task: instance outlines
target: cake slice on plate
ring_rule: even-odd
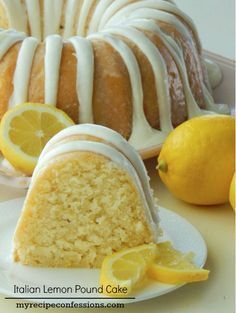
[[[96,125],[85,124],[73,126],[64,130],[51,139],[43,151],[33,175],[32,180],[14,236],[14,261],[27,265],[49,267],[74,267],[95,268],[100,266],[105,256],[122,249],[156,241],[158,236],[158,218],[149,183],[149,179],[142,161],[136,152],[121,135],[107,128]]]

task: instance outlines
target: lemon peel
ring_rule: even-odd
[[[0,128],[0,149],[5,158],[18,170],[29,176],[31,175],[35,167],[41,152],[48,140],[61,130],[74,124],[74,122],[62,111],[50,105],[34,103],[25,103],[16,106],[6,112],[1,121]]]

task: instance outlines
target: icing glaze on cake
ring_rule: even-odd
[[[138,150],[161,144],[172,129],[189,118],[203,114],[229,113],[228,106],[215,104],[211,94],[211,84],[215,87],[222,77],[217,65],[204,60],[196,28],[192,20],[171,1],[153,0],[101,0],[97,1],[55,0],[11,0],[0,0],[1,23],[4,28],[0,32],[0,95],[2,100],[0,108],[0,117],[11,107],[26,101],[51,104],[63,110],[77,123],[92,123],[104,125],[119,132]],[[211,75],[209,81],[206,67]]]
[[[105,256],[121,249],[151,242],[157,242],[160,232],[157,210],[149,183],[149,179],[142,160],[135,150],[117,133],[101,126],[85,124],[71,127],[59,133],[49,141],[41,155],[33,175],[32,180],[16,230],[14,238],[14,260],[26,265],[53,267],[98,267]],[[75,242],[80,242],[79,246]]]

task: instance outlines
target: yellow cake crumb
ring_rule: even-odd
[[[14,239],[14,259],[24,264],[36,266],[51,267],[75,267],[96,268],[100,267],[104,257],[122,249],[136,246],[153,241],[153,235],[147,220],[142,200],[129,174],[104,156],[89,152],[78,151],[58,156],[52,162],[41,169],[33,184],[26,200],[22,215],[18,224]]]

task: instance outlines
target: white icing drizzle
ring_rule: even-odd
[[[117,1],[113,1],[110,6],[106,9],[102,17],[101,18],[99,25],[98,30],[103,30],[107,22],[112,16],[126,5],[129,3],[129,0],[115,0]]]
[[[14,86],[13,90],[13,94],[10,100],[10,107],[14,106],[14,105],[26,102],[28,98],[28,89],[31,70],[34,54],[39,42],[36,38],[32,37],[27,37],[22,43],[18,56],[17,61],[16,68],[14,74],[13,84]]]
[[[81,8],[78,22],[77,35],[81,36],[85,36],[86,34],[86,29],[88,22],[89,13],[91,8],[94,4],[94,1],[92,0],[87,0],[85,1],[84,1]]]
[[[97,31],[98,31],[100,21],[104,15],[104,13],[109,6],[115,1],[113,0],[100,0],[97,5],[94,12],[89,24],[88,34],[91,34]]]
[[[201,80],[203,80],[202,68],[200,62],[200,58],[198,54],[196,45],[193,39],[185,25],[177,18],[173,15],[169,13],[152,9],[146,8],[142,8],[144,9],[138,9],[130,14],[130,19],[142,18],[155,19],[153,20],[164,22],[174,26],[191,45],[192,51],[197,69],[198,75],[199,75]]]
[[[189,84],[185,63],[183,60],[183,57],[181,49],[176,45],[175,44],[172,48],[173,41],[168,42],[167,37],[162,31],[158,25],[152,21],[148,20],[135,20],[137,21],[132,21],[127,25],[131,25],[140,29],[151,31],[157,34],[162,40],[165,45],[168,49],[169,52],[172,56],[179,70],[183,85],[187,109],[188,113],[188,117],[191,118],[195,116],[198,116],[202,114],[201,110],[195,100],[190,87]],[[176,50],[177,48],[178,52],[177,54]]]
[[[30,32],[31,36],[38,38],[40,40],[42,39],[41,28],[41,24],[40,9],[39,0],[25,0],[27,11],[30,29]]]
[[[129,73],[131,83],[133,102],[133,119],[132,132],[129,141],[135,148],[139,149],[145,144],[149,145],[151,139],[155,138],[155,142],[158,142],[163,139],[164,135],[159,131],[152,129],[148,122],[144,113],[143,106],[143,93],[141,75],[139,67],[136,59],[132,51],[123,41],[108,35],[99,33],[90,36],[89,38],[99,38],[104,40],[107,42],[121,55]]]
[[[30,187],[32,189],[37,179],[37,177],[40,173],[40,170],[52,162],[55,158],[57,156],[72,152],[81,151],[85,151],[100,154],[110,159],[127,172],[131,176],[134,183],[141,197],[144,206],[147,219],[148,219],[149,225],[152,230],[155,241],[158,237],[157,220],[154,221],[149,206],[148,206],[141,182],[139,178],[135,169],[129,160],[120,152],[114,148],[106,144],[90,141],[74,141],[72,142],[64,142],[54,147],[41,158],[38,163],[34,172],[32,179],[32,183]]]
[[[6,0],[2,1],[2,2],[5,7],[6,11],[6,12],[8,16],[10,24],[10,27],[19,31],[21,31],[27,33],[28,29],[27,24],[27,18],[26,9],[25,5],[23,1],[15,0]]]
[[[16,170],[9,162],[5,159],[4,158],[0,152],[0,173],[1,173],[5,172],[8,177],[21,176],[21,172]]]
[[[76,86],[77,90],[77,94],[79,101],[80,106],[79,107],[79,123],[93,123],[93,109],[92,105],[93,95],[94,66],[94,59],[93,48],[91,42],[87,39],[80,37],[74,37],[69,40],[73,45],[76,52],[77,62],[77,81]]]
[[[118,27],[110,28],[103,31],[106,32],[123,36],[134,42],[145,55],[149,61],[152,67],[155,78],[157,92],[158,96],[158,100],[160,116],[160,122],[161,130],[165,133],[170,132],[173,128],[171,122],[171,102],[169,93],[169,89],[167,79],[168,76],[167,69],[165,62],[162,56],[157,48],[143,33],[133,28],[128,26],[124,27]]]
[[[208,89],[206,87],[204,83],[202,83],[202,87],[204,92],[204,97],[205,101],[206,109],[204,113],[207,114],[209,114],[209,110],[210,111],[221,114],[230,114],[230,109],[228,105],[226,104],[220,104],[218,105],[214,103],[214,100]]]
[[[63,45],[62,37],[58,35],[51,35],[46,38],[45,43],[45,103],[49,104],[56,105],[58,89],[59,75],[61,58],[61,54]]]
[[[180,58],[182,57],[183,53],[182,49],[178,43],[171,37],[168,35],[164,33],[163,34],[165,38],[169,43],[174,50]],[[152,23],[154,22],[151,20],[146,20],[148,21]],[[155,24],[156,26],[156,23]]]
[[[222,114],[229,114],[229,109],[228,105],[221,104],[219,106],[214,103],[214,100],[203,82],[201,81],[204,94],[205,102],[206,106],[206,110],[201,110],[196,101],[194,97],[189,84],[187,70],[185,64],[183,53],[179,46],[175,44],[175,41],[169,39],[153,21],[148,20],[135,20],[137,21],[130,22],[130,24],[143,29],[150,30],[157,33],[161,38],[167,47],[173,58],[177,66],[181,76],[184,88],[185,98],[186,103],[188,112],[188,118],[190,118],[204,114],[213,114],[216,112]],[[176,53],[176,49],[180,50]]]
[[[25,37],[26,36],[22,33],[12,30],[0,30],[0,59],[4,56],[7,51],[16,43],[23,40]]]
[[[23,173],[19,174],[18,170],[13,169],[5,159],[2,160],[1,153],[0,154],[0,183],[5,185],[14,187],[19,188],[27,188],[29,184],[29,178],[25,178]],[[0,30],[0,60],[11,47],[16,43],[23,40],[26,37],[23,33],[10,29],[8,30]]]
[[[189,17],[182,12],[173,4],[167,1],[145,0],[130,2],[127,0],[118,0],[114,1],[108,0],[100,0],[96,4],[94,0],[85,1],[67,0],[65,8],[65,24],[64,35],[69,36],[73,33],[76,15],[79,16],[78,31],[81,35],[85,35],[87,26],[91,32],[99,28],[120,23],[126,22],[130,19],[134,20],[146,17],[147,18],[163,21],[174,25],[191,44],[196,48],[190,33],[186,27],[180,20],[172,15],[174,14],[183,19],[191,28],[198,39],[196,28]],[[45,77],[45,96],[46,102],[55,103],[58,83],[58,68],[60,64],[61,48],[52,63],[48,60],[51,53],[47,43],[53,39],[46,40]],[[44,0],[44,36],[53,32],[58,32],[61,18],[63,14],[62,9],[64,4],[64,0]],[[89,85],[92,81],[92,65],[90,65],[87,72],[84,80],[89,96],[85,101],[85,94],[80,95],[82,88],[82,79],[79,79],[79,71],[83,71],[82,61],[78,61],[77,86],[78,97],[83,104],[81,108],[82,113],[80,122],[87,122],[93,120],[91,107],[92,89]],[[20,6],[19,12],[25,11],[28,15],[31,31],[40,37],[40,22],[36,17],[35,12],[39,12],[40,8],[38,0],[25,0],[25,4]],[[167,105],[167,111],[163,101],[158,100],[161,120],[161,130],[168,133],[172,128],[170,114],[170,104]],[[203,82],[202,87],[207,105],[207,109],[215,109],[212,99]],[[152,43],[145,35],[140,33],[139,35],[140,39],[138,46],[147,44],[152,45]],[[11,9],[18,7],[13,2],[4,0],[8,13],[13,14]],[[202,74],[200,63],[195,49],[193,49],[199,74]],[[126,27],[120,27],[118,33],[122,33],[126,32],[126,37],[130,30]],[[84,43],[89,52],[86,61],[93,60],[90,48]],[[94,4],[94,12],[90,18],[90,23],[88,24],[89,13]],[[154,71],[155,67],[150,60],[150,53],[148,59]],[[178,54],[183,52],[179,52],[178,45],[174,44],[174,49],[178,50]],[[129,63],[127,58],[126,66],[135,69]],[[50,82],[49,76],[55,80],[54,84]],[[135,39],[131,38],[137,45],[137,33]],[[78,48],[76,52],[77,56],[82,48]],[[127,56],[127,52],[122,55],[123,60]],[[175,42],[172,38],[165,38],[169,41]],[[86,108],[85,102],[89,103],[87,111]],[[54,69],[50,74],[49,68]],[[158,49],[153,45],[159,55]],[[149,55],[141,49],[146,56]],[[196,111],[199,109],[194,104]],[[82,43],[76,45],[82,47]],[[21,20],[25,19],[22,14]],[[111,29],[106,30],[109,34]],[[56,51],[59,45],[53,50]],[[162,79],[166,75],[161,75]],[[164,91],[167,86],[166,81]],[[159,59],[163,58],[160,54]],[[165,66],[163,59],[162,64]],[[166,97],[165,101],[170,98]],[[141,43],[145,40],[145,44]]]
[[[130,14],[130,18],[133,19],[145,18],[149,19],[153,19],[158,21],[162,21],[170,24],[177,28],[180,33],[188,40],[191,45],[192,51],[193,56],[194,56],[197,73],[199,76],[201,84],[202,92],[203,92],[206,103],[206,108],[210,110],[214,110],[218,111],[217,107],[214,105],[214,101],[206,87],[204,82],[203,75],[200,58],[197,52],[197,48],[195,43],[192,38],[187,28],[176,17],[166,12],[165,12],[160,11],[152,9],[145,8],[141,9],[138,9]],[[184,60],[183,61],[185,64]]]
[[[12,188],[22,189],[26,189],[28,188],[30,184],[31,178],[23,176],[21,172],[19,176],[18,175],[15,171],[13,171],[12,176],[9,176],[7,171],[8,170],[3,167],[3,169],[0,163],[0,184],[6,186],[8,186]]]
[[[45,38],[49,35],[53,34],[57,34],[59,32],[61,17],[62,17],[63,1],[64,0],[44,0],[44,38]]]
[[[81,1],[75,0],[68,0],[65,12],[65,21],[63,37],[66,39],[71,37],[74,35],[75,31],[76,15],[77,12],[78,14],[78,7],[80,2],[81,4]]]
[[[2,185],[9,186],[15,188],[24,189],[29,187],[30,182],[31,178],[24,175],[19,171],[14,168],[2,155],[0,151],[0,184]]]
[[[202,62],[196,47],[200,44],[195,26],[191,19],[176,7],[171,1],[153,0],[28,0],[1,0],[9,19],[10,26],[18,30],[0,30],[0,59],[17,42],[23,41],[19,53],[13,81],[14,89],[9,106],[27,101],[29,79],[34,55],[39,41],[33,38],[26,38],[25,34],[19,32],[19,30],[30,33],[39,40],[44,38],[48,35],[60,32],[60,23],[64,21],[64,29],[63,34],[64,38],[69,38],[74,47],[77,60],[77,80],[76,84],[78,100],[80,104],[79,111],[79,123],[93,123],[92,99],[93,95],[94,61],[93,47],[90,39],[97,38],[107,41],[121,56],[129,74],[132,89],[133,101],[133,130],[129,141],[135,148],[140,149],[161,143],[172,128],[171,121],[171,101],[169,93],[166,64],[159,50],[145,34],[143,30],[153,31],[161,38],[172,56],[178,68],[183,83],[185,99],[189,118],[201,114],[230,113],[227,105],[215,105],[212,97],[203,79]],[[147,58],[153,70],[157,92],[161,131],[152,129],[145,116],[143,108],[143,96],[141,75],[137,60],[131,48],[122,40],[122,36],[133,42]],[[45,44],[45,102],[56,106],[60,70],[61,56],[63,44],[62,38],[56,34],[46,37]],[[178,42],[161,30],[154,21],[161,21],[171,24],[178,30],[191,46],[196,65],[196,69],[204,96],[206,106],[206,110],[201,110],[195,100],[189,84],[187,71],[183,55],[183,51]],[[219,68],[207,61],[206,63],[213,88],[220,81],[221,75]],[[90,36],[86,39],[77,37],[71,38],[75,33],[85,37],[88,32]],[[43,11],[40,12],[40,1],[43,1]],[[185,24],[191,28],[193,35]],[[93,7],[93,14],[90,14]],[[101,32],[92,34],[97,31]]]
[[[219,85],[222,80],[222,72],[218,64],[208,59],[205,59],[204,61],[206,66],[210,83],[210,84],[213,89],[215,88]]]
[[[25,189],[29,187],[31,179],[30,177],[25,177],[27,176],[22,175],[22,173],[14,168],[6,159],[3,159],[3,157],[0,152],[0,184],[7,186],[13,187],[14,188]]]
[[[98,125],[84,124],[82,125],[75,125],[65,129],[60,132],[51,139],[46,145],[40,157],[40,159],[44,157],[45,154],[49,152],[52,147],[58,144],[63,140],[69,140],[70,136],[81,135],[89,135],[103,140],[115,147],[127,157],[134,167],[137,172],[141,182],[146,198],[148,204],[154,221],[159,222],[156,214],[156,210],[155,206],[153,202],[152,195],[149,182],[149,178],[145,167],[140,156],[131,145],[127,144],[127,142],[121,135],[114,131],[105,127]]]
[[[201,48],[201,44],[199,39],[197,30],[195,25],[190,17],[180,10],[178,8],[175,4],[166,1],[148,0],[142,1],[144,0],[136,2],[126,4],[128,5],[121,9],[112,16],[108,21],[104,27],[108,27],[113,26],[117,24],[124,24],[129,17],[130,17],[130,13],[131,13],[138,9],[149,8],[155,9],[161,11],[165,11],[174,14],[184,20],[189,26],[193,32],[198,44]],[[141,16],[144,17],[146,16]]]

